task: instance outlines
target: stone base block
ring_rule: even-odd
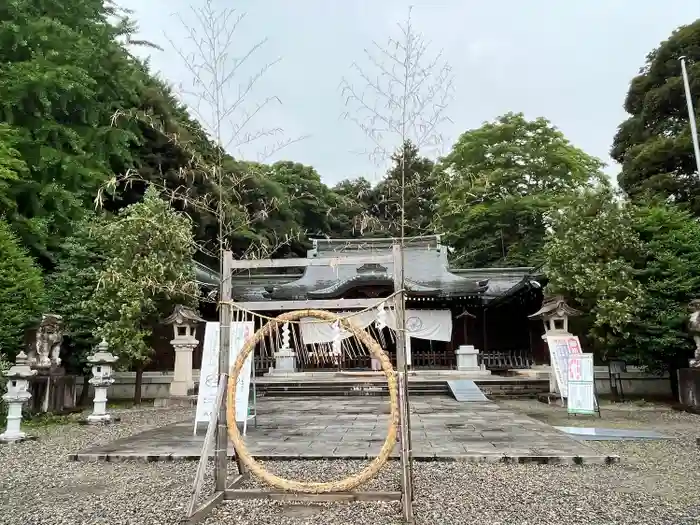
[[[693,409],[700,410],[700,368],[686,368],[678,370],[679,390],[679,402],[684,406]]]
[[[281,350],[274,352],[275,364],[275,370],[270,372],[276,374],[279,372],[291,373],[296,371],[296,352],[289,350]]]
[[[187,396],[173,396],[166,398],[160,398],[154,399],[153,404],[154,408],[182,407],[187,408],[192,408],[196,406],[197,402],[197,395],[189,395]]]
[[[85,425],[93,425],[97,426],[104,425],[108,425],[120,422],[122,418],[109,415],[111,416],[104,418],[92,418],[88,417],[79,421],[80,424]]]
[[[14,437],[6,437],[0,434],[0,444],[6,444],[19,443],[29,441],[35,441],[39,438],[36,436],[24,434],[25,435]]]

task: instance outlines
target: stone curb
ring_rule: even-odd
[[[78,420],[78,424],[88,426],[104,426],[114,424],[121,422],[121,417],[114,416],[107,420],[95,421],[90,421],[87,419],[82,419]]]
[[[412,458],[417,462],[455,462],[497,464],[544,464],[559,465],[564,464],[587,465],[608,465],[620,463],[620,457],[616,455],[602,456],[544,456],[477,454],[465,454],[463,455],[445,455],[423,456]],[[68,455],[69,461],[86,462],[126,462],[130,461],[143,463],[185,461],[199,461],[200,455],[178,455],[108,454],[79,453]],[[296,461],[361,460],[374,459],[368,455],[340,455],[334,456],[312,455],[268,455],[255,455],[255,460],[264,461]],[[398,461],[399,457],[390,457],[389,461]],[[228,459],[233,460],[235,455],[229,454]]]

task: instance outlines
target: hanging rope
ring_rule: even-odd
[[[270,486],[289,492],[318,494],[319,493],[340,492],[352,490],[374,478],[387,461],[395,446],[399,421],[398,393],[397,382],[394,370],[388,357],[376,340],[364,330],[358,328],[347,319],[330,312],[319,310],[299,310],[285,313],[271,320],[246,341],[230,371],[227,394],[227,421],[229,437],[241,462],[248,468],[253,475]],[[274,330],[278,330],[280,324],[296,322],[305,316],[328,322],[338,321],[344,330],[352,333],[370,352],[374,358],[380,361],[382,369],[387,379],[390,399],[390,415],[387,436],[378,456],[365,468],[359,472],[342,480],[327,482],[306,482],[285,479],[267,471],[250,454],[236,423],[236,384],[244,363],[257,344]]]
[[[349,319],[375,309],[386,303],[405,291],[402,289],[395,292],[385,298],[378,299],[376,304],[360,310],[354,311],[348,314],[340,315],[334,314],[333,320],[338,319]],[[251,316],[260,318],[268,321],[279,320],[279,317],[273,317],[249,310],[248,309],[233,301],[220,301],[218,305],[227,305],[232,307],[241,312],[246,313]],[[305,323],[325,323],[329,321],[321,319],[315,320],[310,319],[302,321]],[[301,324],[301,319],[288,320],[287,322],[295,324]],[[319,310],[299,310],[302,311],[321,311]],[[342,308],[342,302],[340,302],[339,308]]]

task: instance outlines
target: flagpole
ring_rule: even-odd
[[[697,171],[698,176],[700,176],[700,147],[698,139],[698,135],[695,112],[694,110],[693,103],[685,60],[686,60],[686,56],[681,56],[680,59],[686,99],[688,111],[691,130],[691,137],[693,145]]]

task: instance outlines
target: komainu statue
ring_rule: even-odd
[[[62,317],[55,314],[44,314],[36,333],[35,348],[30,350],[28,358],[29,363],[32,368],[41,369],[49,369],[55,367],[59,367],[61,363],[60,354],[61,345],[63,337],[62,324]]]
[[[693,337],[696,347],[693,359],[690,360],[690,367],[694,367],[700,368],[700,299],[695,299],[689,303],[690,312],[688,328],[690,333]]]

